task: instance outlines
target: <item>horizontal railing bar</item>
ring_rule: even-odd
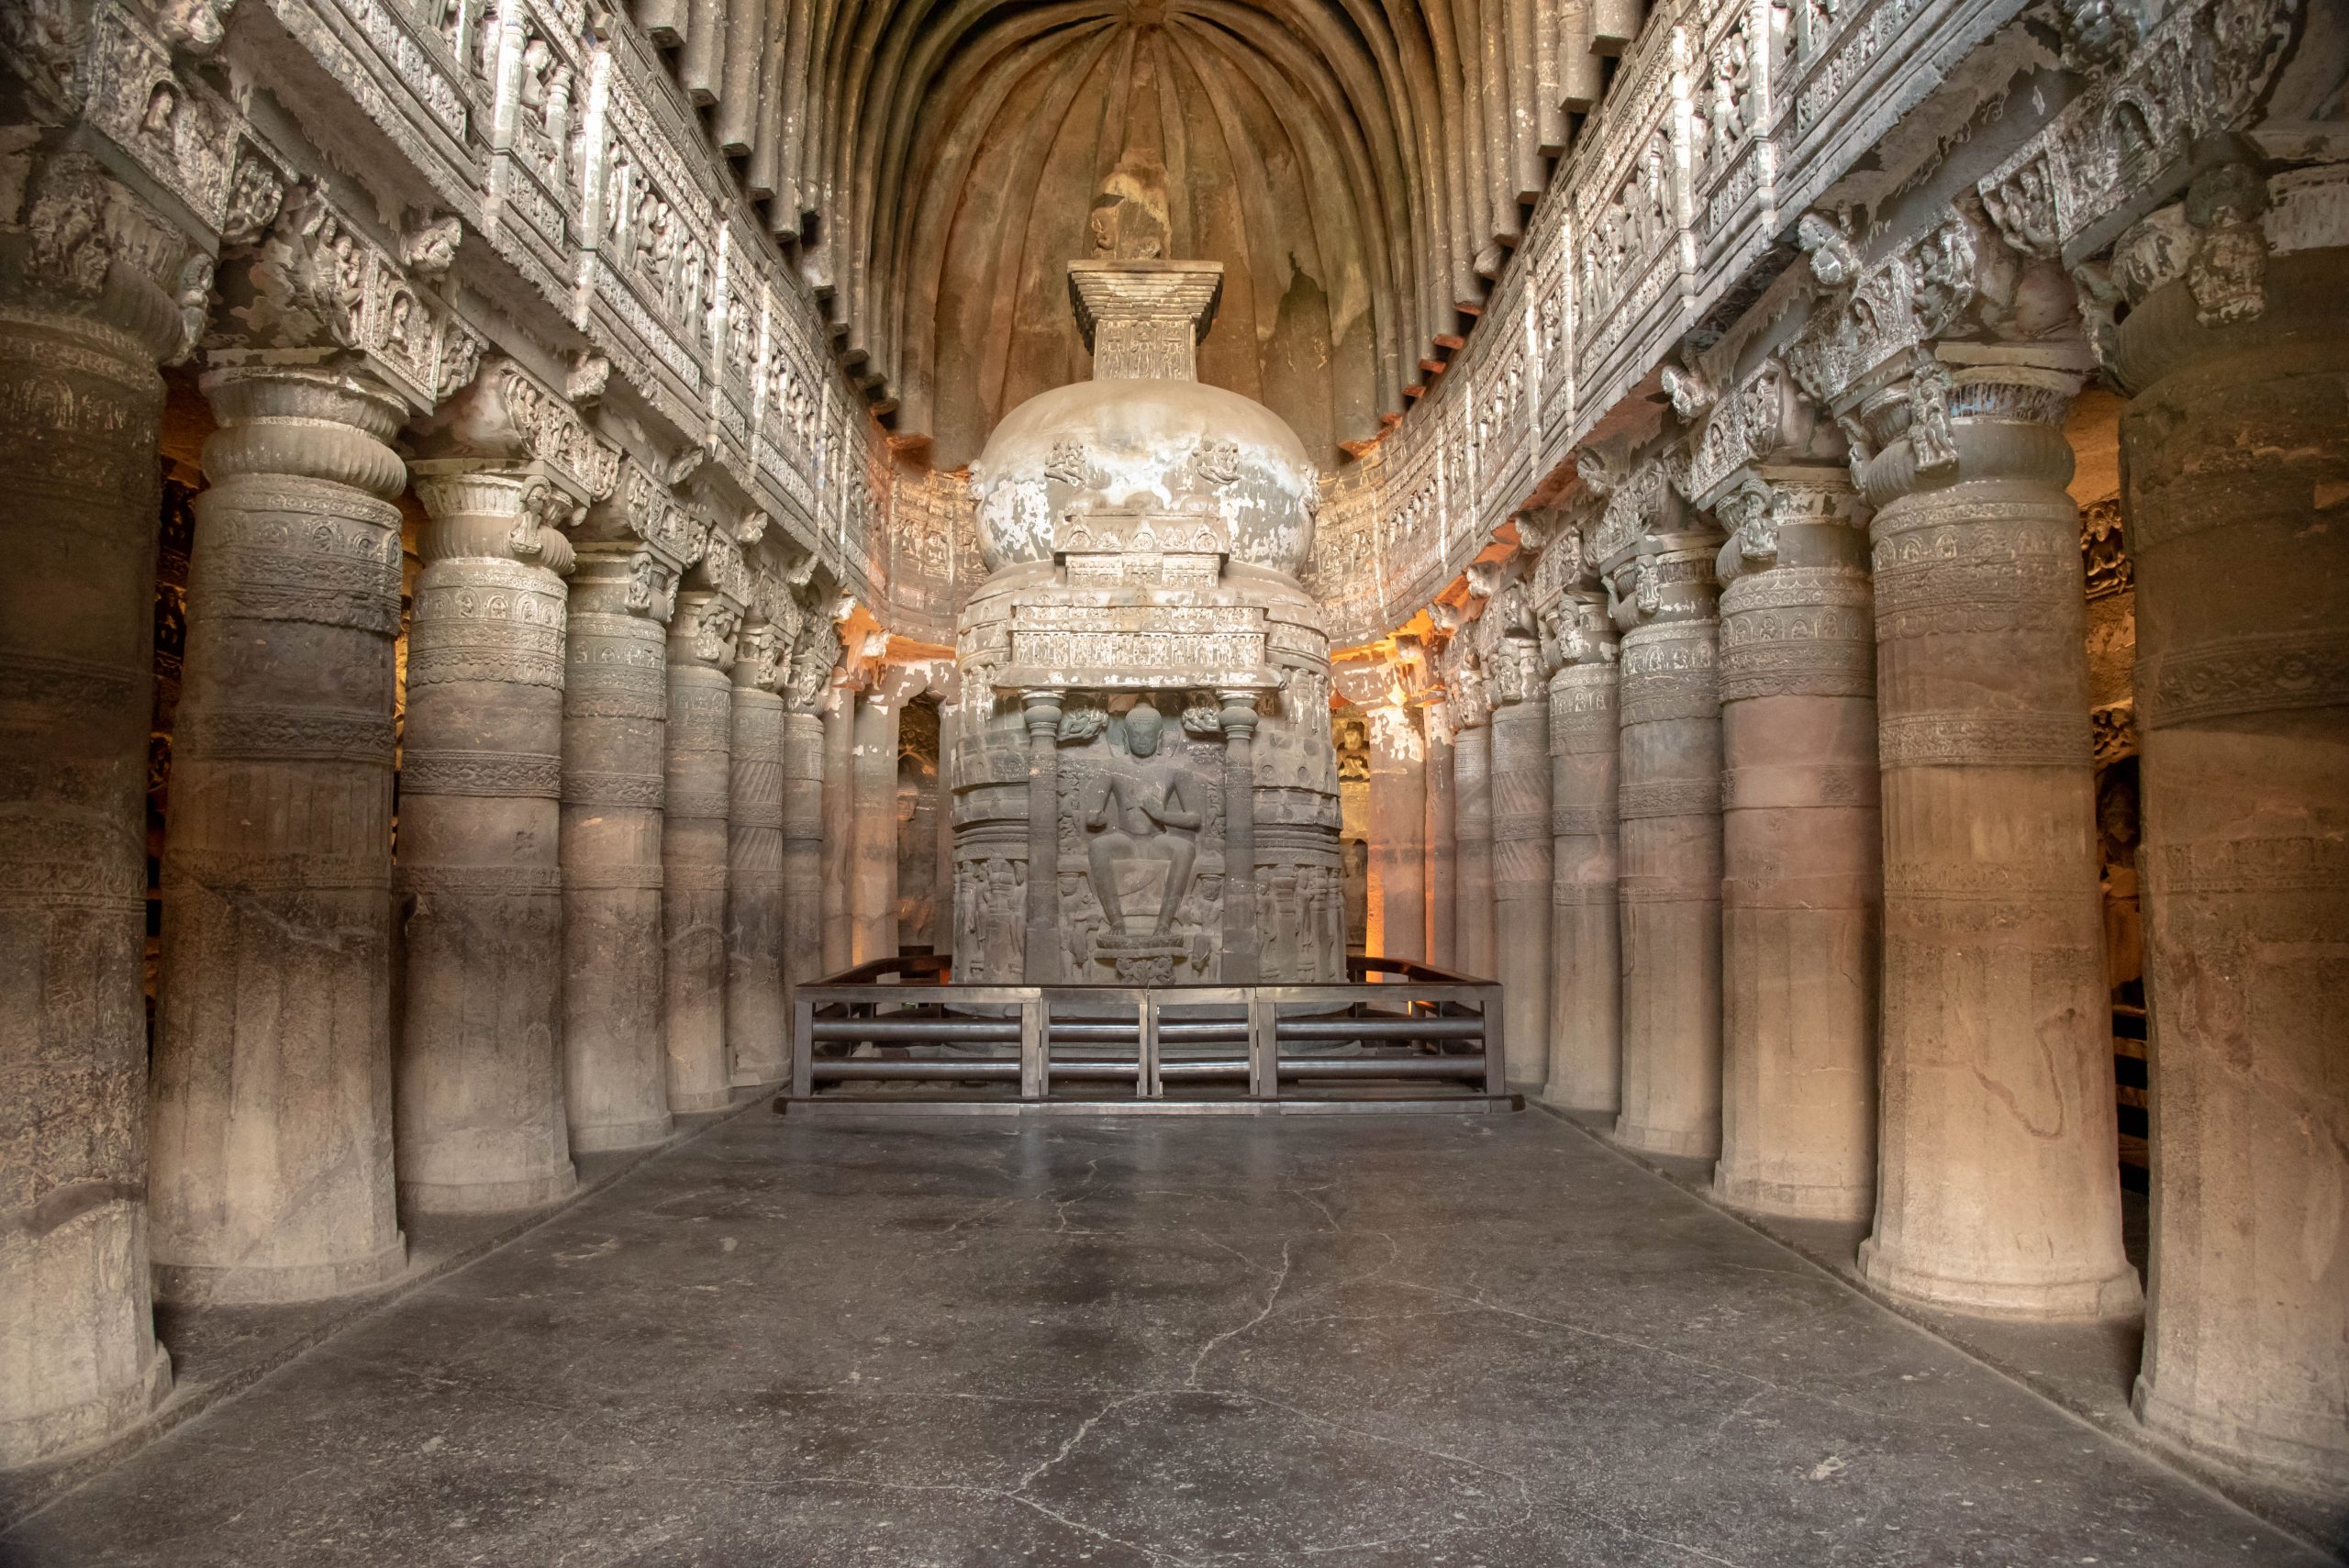
[[[947,1042],[1018,1042],[1021,1032],[1017,1020],[903,1019],[885,1018],[857,1019],[818,1018],[812,1026],[811,1038],[816,1040],[932,1040]]]
[[[1482,1039],[1485,1022],[1480,1018],[1371,1018],[1345,1019],[1299,1019],[1276,1021],[1277,1037],[1284,1040],[1330,1040],[1358,1039]]]
[[[1019,1080],[1020,1065],[1017,1060],[993,1059],[961,1061],[929,1059],[915,1061],[870,1059],[818,1059],[808,1065],[811,1078],[821,1081],[903,1079],[955,1080]]]
[[[1280,1056],[1277,1067],[1282,1075],[1381,1076],[1385,1075],[1422,1076],[1473,1075],[1483,1071],[1483,1052],[1449,1054],[1370,1054],[1353,1056]]]

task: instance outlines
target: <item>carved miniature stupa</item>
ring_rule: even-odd
[[[1330,736],[1328,639],[1297,574],[1311,545],[1319,477],[1292,428],[1260,403],[1196,381],[1196,356],[1222,288],[1219,263],[1164,260],[1164,173],[1147,156],[1123,161],[1093,207],[1090,258],[1070,263],[1072,303],[1094,361],[1094,378],[1033,397],[1000,423],[971,473],[986,577],[958,618],[958,659],[966,701],[948,751],[955,828],[956,979],[993,983],[1168,983],[1342,980],[1345,955],[1336,760]]]

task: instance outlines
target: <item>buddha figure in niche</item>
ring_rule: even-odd
[[[1191,883],[1202,814],[1184,801],[1179,771],[1160,751],[1165,719],[1149,697],[1142,697],[1119,720],[1113,731],[1114,762],[1087,787],[1080,816],[1090,837],[1087,847],[1091,884],[1113,934],[1166,936]],[[1162,864],[1167,869],[1153,910],[1126,908],[1130,896],[1147,897],[1152,873]]]

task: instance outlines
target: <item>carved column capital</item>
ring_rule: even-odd
[[[1911,348],[1900,376],[1883,378],[1857,401],[1845,424],[1856,451],[1871,452],[1859,477],[1869,506],[1879,507],[1897,496],[1973,480],[2012,477],[2062,485],[2071,478],[2072,456],[2063,426],[2071,403],[2084,384],[2091,361],[2084,341],[2040,345],[1942,343]]]
[[[576,526],[585,509],[537,462],[440,458],[417,460],[408,464],[412,484],[433,523],[419,540],[419,555],[428,562],[440,559],[499,557],[567,575],[575,561],[574,546],[564,531]]]
[[[199,383],[220,426],[205,441],[202,463],[214,485],[239,479],[306,480],[350,486],[387,500],[397,495],[406,482],[406,467],[388,445],[406,410],[401,400],[366,375],[331,368],[265,365],[211,371]]]
[[[216,281],[223,307],[212,315],[205,340],[207,362],[217,367],[263,365],[357,366],[419,411],[432,409],[476,378],[483,340],[395,260],[391,246],[375,239],[360,221],[340,210],[316,183],[290,188],[274,219],[253,244],[234,250],[222,262]]]
[[[723,595],[708,588],[690,587],[676,592],[676,613],[670,622],[671,655],[673,662],[690,662],[722,672],[731,671],[736,655],[736,637],[741,622],[741,607]]]
[[[1057,738],[1061,722],[1064,694],[1055,689],[1035,689],[1020,692],[1020,700],[1027,730],[1031,738]]]
[[[0,237],[0,307],[67,319],[130,340],[137,355],[155,363],[175,362],[184,356],[202,320],[212,272],[208,254],[117,178],[94,154],[76,146],[39,144],[21,153],[22,227]]]

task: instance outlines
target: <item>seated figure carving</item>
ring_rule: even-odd
[[[1091,837],[1087,849],[1091,884],[1113,934],[1166,937],[1192,878],[1201,814],[1185,803],[1178,769],[1159,752],[1165,719],[1149,698],[1138,701],[1116,727],[1113,747],[1119,754],[1110,767],[1090,784],[1082,805],[1082,819]],[[1146,872],[1159,862],[1168,867],[1154,912],[1124,907],[1128,892],[1146,892],[1147,881],[1135,887],[1129,867]]]

